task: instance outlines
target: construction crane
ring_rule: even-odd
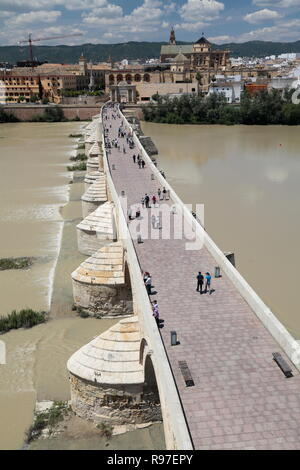
[[[29,52],[31,65],[32,64],[34,63],[33,56],[33,47],[32,43],[35,42],[47,40],[61,39],[62,38],[77,36],[81,36],[84,34],[80,33],[77,33],[59,36],[55,36],[43,38],[40,38],[32,39],[32,36],[30,32],[28,39],[20,41],[18,41],[18,44],[28,43],[29,47]]]

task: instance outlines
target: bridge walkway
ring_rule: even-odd
[[[141,268],[151,273],[155,294],[150,298],[158,301],[160,315],[164,320],[164,327],[160,330],[180,396],[195,449],[300,449],[300,373],[292,366],[294,377],[287,380],[271,356],[273,352],[280,352],[285,360],[291,365],[286,355],[225,274],[219,279],[212,279],[213,294],[200,295],[196,290],[196,276],[198,271],[214,273],[216,262],[205,247],[198,251],[185,251],[186,240],[157,240],[149,239],[140,244],[134,242]],[[129,205],[140,202],[142,196],[157,194],[159,183],[151,178],[151,168],[139,169],[131,157],[138,149],[130,150],[126,144],[126,139],[120,139],[121,147],[126,146],[126,155],[113,148],[109,156],[110,167],[115,163],[115,169],[111,173],[117,192],[125,191]],[[196,386],[187,388],[177,362],[186,360]],[[103,123],[109,128],[109,140],[117,138],[121,119],[113,120],[109,109],[108,114],[109,120]],[[173,329],[177,332],[180,345],[170,346],[170,333]]]

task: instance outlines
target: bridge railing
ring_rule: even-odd
[[[143,157],[160,184],[170,191],[170,197],[181,210],[186,222],[189,223],[197,238],[202,241],[215,260],[217,265],[227,275],[238,291],[270,333],[279,344],[298,370],[300,371],[300,344],[287,330],[257,294],[226,257],[203,228],[199,221],[194,218],[190,211],[178,196],[174,190],[162,175],[149,156],[141,144],[132,127],[124,115],[123,116],[124,121],[132,133],[134,141]]]
[[[151,358],[155,372],[160,399],[165,433],[166,445],[168,449],[173,449],[190,450],[193,448],[187,425],[176,386],[165,350],[155,321],[152,314],[152,310],[148,295],[145,288],[139,263],[119,197],[113,182],[111,175],[110,167],[103,138],[102,147],[103,145],[104,169],[106,174],[107,184],[112,198],[115,203],[119,238],[123,243],[126,257],[129,267],[133,297],[138,313],[141,330],[149,348],[148,352],[151,356]],[[105,109],[102,110],[102,117]],[[105,126],[105,120],[102,125]]]

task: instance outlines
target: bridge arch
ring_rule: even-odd
[[[125,79],[125,81],[129,84],[131,84],[132,80],[132,75],[130,74],[126,74]]]
[[[140,82],[141,80],[141,75],[139,74],[135,74],[134,79],[135,82]]]
[[[121,74],[117,74],[117,81],[118,83],[122,81],[123,81],[123,75]]]
[[[148,82],[148,84],[151,80],[150,78],[150,74],[146,73],[145,75],[144,73],[143,80],[144,82]]]

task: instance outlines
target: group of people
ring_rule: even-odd
[[[134,164],[137,163],[140,169],[143,168],[144,170],[145,166],[145,162],[138,153],[137,158],[135,154],[133,156],[133,160]]]
[[[211,284],[211,280],[212,278],[209,272],[206,272],[205,274],[205,278],[204,276],[200,271],[197,276],[197,292],[201,291],[200,292],[200,296],[201,294],[209,292],[210,295],[212,293]],[[204,283],[205,285],[204,291],[203,289]]]

